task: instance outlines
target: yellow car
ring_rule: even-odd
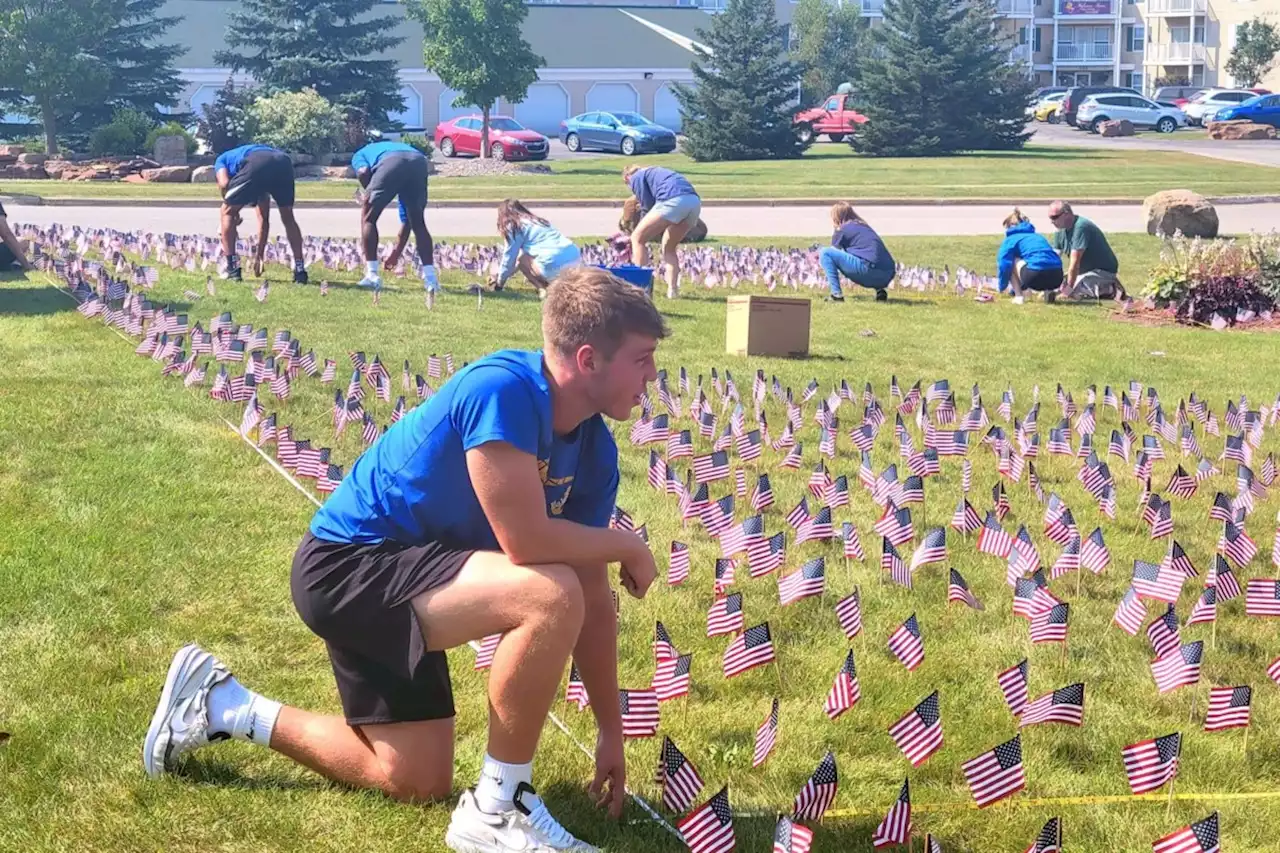
[[[1060,110],[1065,93],[1057,93],[1041,100],[1035,107],[1033,115],[1037,121],[1057,124],[1060,120]]]

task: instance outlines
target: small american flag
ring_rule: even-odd
[[[911,808],[909,786],[909,780],[904,780],[899,796],[873,834],[873,847],[878,849],[882,847],[907,843],[911,833]]]
[[[1145,561],[1135,559],[1132,578],[1132,587],[1141,596],[1175,604],[1180,594],[1185,575],[1171,569],[1162,571],[1161,566]]]
[[[1023,659],[1020,663],[998,674],[997,677],[1004,699],[1012,714],[1016,717],[1020,716],[1028,703],[1028,691],[1029,663],[1027,659]]]
[[[671,639],[669,632],[661,621],[656,621],[654,636],[652,643],[652,650],[656,661],[662,661],[677,658],[679,654]]]
[[[1030,628],[1031,643],[1066,642],[1070,605],[1063,601],[1032,616]]]
[[[1114,623],[1131,636],[1137,635],[1146,616],[1146,605],[1135,588],[1131,586],[1126,592],[1118,606],[1113,619]]]
[[[1019,728],[1043,723],[1056,722],[1076,726],[1082,725],[1084,708],[1085,687],[1083,683],[1076,683],[1044,695],[1027,704],[1020,715]]]
[[[1280,616],[1280,580],[1266,579],[1250,579],[1247,584],[1245,595],[1246,603],[1246,615],[1254,617]]]
[[[951,520],[951,527],[964,534],[982,529],[982,520],[968,500],[962,498],[958,504]]]
[[[921,543],[917,548],[911,559],[910,570],[913,574],[921,566],[947,561],[946,536],[945,528],[935,527],[926,531]]]
[[[1199,682],[1203,647],[1203,641],[1196,641],[1181,646],[1176,650],[1165,656],[1151,662],[1151,670],[1159,693],[1163,694],[1182,686]]]
[[[761,474],[758,478],[757,482],[751,494],[750,500],[753,508],[756,512],[760,512],[774,504],[774,496],[770,480],[768,474]]]
[[[1227,686],[1210,687],[1208,708],[1203,729],[1208,732],[1247,727],[1250,721],[1252,689],[1248,685],[1235,687]]]
[[[1013,548],[1014,538],[1003,529],[994,511],[988,511],[979,534],[977,545],[979,552],[1006,559]]]
[[[640,738],[651,737],[656,734],[660,722],[658,697],[653,689],[635,690],[621,689],[619,693],[619,698],[624,738]]]
[[[1139,742],[1122,748],[1122,755],[1129,784],[1134,794],[1142,794],[1158,789],[1175,776],[1177,772],[1181,745],[1181,733],[1174,733],[1164,736]]]
[[[726,678],[732,678],[755,667],[775,661],[775,653],[768,623],[764,622],[747,630],[733,641],[726,650],[723,660],[723,670]]]
[[[693,765],[679,749],[669,737],[664,737],[659,760],[659,783],[663,790],[662,801],[664,806],[674,812],[679,813],[687,811],[704,787],[704,782]]]
[[[1025,853],[1061,853],[1062,847],[1062,825],[1059,818],[1055,817],[1049,820],[1042,828],[1035,841]]]
[[[670,547],[669,566],[667,580],[669,585],[675,586],[680,584],[689,578],[691,555],[687,545],[677,541],[672,541]]]
[[[1173,605],[1169,604],[1163,614],[1152,621],[1147,629],[1147,636],[1152,645],[1155,657],[1159,658],[1174,651],[1180,644],[1178,618]]]
[[[780,704],[778,698],[772,700],[771,710],[761,725],[757,728],[754,741],[752,765],[753,768],[760,766],[767,758],[775,746],[779,727],[779,716]]]
[[[1218,551],[1226,555],[1237,565],[1242,567],[1252,561],[1257,553],[1257,546],[1245,531],[1243,527],[1228,521],[1224,523],[1224,529],[1217,546]]]
[[[681,656],[662,660],[658,663],[651,687],[657,696],[659,702],[664,702],[689,695],[692,654],[686,654]]]
[[[1081,542],[1079,562],[1082,568],[1086,568],[1098,575],[1110,564],[1110,553],[1105,543],[1101,529],[1097,527]]]
[[[728,790],[726,785],[707,802],[676,823],[686,844],[692,853],[727,853],[735,848],[736,842],[733,829],[731,808],[728,799]]]
[[[912,575],[902,557],[888,538],[882,539],[881,570],[889,573],[894,582],[908,589],[912,588]]]
[[[1193,607],[1186,624],[1190,625],[1215,622],[1217,613],[1217,586],[1210,586],[1205,588]]]
[[[955,568],[949,569],[948,602],[958,601],[976,610],[985,610],[984,606],[972,593],[962,575]]]
[[[942,746],[943,740],[938,691],[935,691],[889,728],[889,733],[897,745],[913,766],[919,766]]]
[[[745,614],[743,607],[743,594],[738,592],[716,599],[708,611],[707,636],[711,637],[735,633],[743,630]]]
[[[865,553],[856,528],[852,522],[846,521],[842,523],[841,534],[843,549],[843,554],[846,559],[853,558],[860,560],[865,560]]]
[[[713,581],[715,595],[722,595],[730,585],[734,583],[736,572],[736,562],[731,559],[720,558],[715,561]]]
[[[565,701],[576,703],[580,711],[589,705],[589,698],[575,662],[571,667],[565,693]]]
[[[812,844],[813,832],[806,827],[793,823],[787,816],[780,816],[775,828],[773,846],[773,853],[809,853]]]
[[[830,719],[835,720],[847,710],[853,707],[860,699],[860,688],[852,650],[849,650],[845,659],[837,674],[824,702],[824,711]]]
[[[488,669],[492,666],[493,659],[503,634],[497,633],[485,637],[481,640],[477,649],[474,665],[474,670],[479,671]]]
[[[838,621],[843,632],[848,639],[852,639],[860,633],[862,628],[862,622],[859,593],[856,589],[853,593],[838,602],[835,609]]]
[[[1215,555],[1211,568],[1205,579],[1206,586],[1211,585],[1216,588],[1218,602],[1226,602],[1240,596],[1241,589],[1232,571],[1229,566],[1221,555]]]
[[[1024,789],[1025,783],[1020,735],[964,763],[962,768],[977,806],[983,808]]]
[[[779,578],[778,589],[781,606],[786,606],[804,598],[822,595],[825,589],[825,557],[819,556],[806,562],[800,569],[785,577]]]
[[[1153,842],[1153,853],[1220,853],[1219,835],[1219,816],[1217,811],[1206,818]]]
[[[910,671],[918,667],[924,661],[924,648],[920,629],[914,613],[891,634],[888,642],[889,648],[902,664]]]
[[[835,798],[838,785],[838,777],[835,756],[829,751],[822,760],[815,771],[797,796],[793,808],[793,819],[820,820]]]

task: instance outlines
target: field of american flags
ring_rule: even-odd
[[[905,392],[947,377],[963,419],[976,381],[993,424],[1002,392],[1012,385],[1014,415],[1024,416],[1039,384],[1042,434],[1058,422],[1057,383],[1083,408],[1086,385],[1097,383],[1098,439],[1120,426],[1116,411],[1102,405],[1103,385],[1126,391],[1131,378],[1156,388],[1167,411],[1195,390],[1223,421],[1226,397],[1272,406],[1279,390],[1269,370],[1270,338],[1148,328],[1110,321],[1094,308],[988,305],[944,297],[815,307],[813,360],[732,359],[721,354],[723,310],[719,300],[694,295],[670,307],[674,338],[663,346],[661,366],[700,375],[720,417],[709,368],[732,371],[752,425],[751,384],[757,367],[800,396],[815,377],[822,390],[803,406],[804,462],[790,471],[771,447],[745,466],[731,446],[729,467],[769,473],[776,502],[764,512],[765,534],[786,531],[788,548],[781,569],[753,580],[743,558],[728,590],[743,593],[746,628],[768,621],[777,662],[724,679],[720,662],[733,637],[705,637],[717,545],[647,483],[648,449],[629,444],[630,423],[616,426],[625,477],[619,503],[650,536],[663,575],[646,601],[621,600],[623,688],[647,689],[654,674],[654,625],[662,621],[676,650],[692,656],[690,696],[663,703],[658,736],[628,743],[631,786],[651,804],[663,799],[652,779],[666,734],[705,780],[693,810],[728,783],[739,850],[768,850],[777,812],[787,813],[829,749],[839,768],[833,809],[858,813],[814,823],[814,850],[871,849],[871,838],[909,778],[916,844],[929,832],[944,851],[1025,851],[1051,817],[1061,816],[1064,842],[1071,849],[1137,851],[1217,810],[1224,846],[1273,851],[1280,810],[1274,800],[1162,803],[930,809],[973,802],[961,765],[1019,735],[996,676],[1027,657],[1029,702],[1075,683],[1087,685],[1083,725],[1038,724],[1020,732],[1027,798],[1126,795],[1123,747],[1173,732],[1183,732],[1177,792],[1276,790],[1277,688],[1265,672],[1280,651],[1272,621],[1245,617],[1245,594],[1217,605],[1218,625],[1186,625],[1224,525],[1207,517],[1216,490],[1235,495],[1234,463],[1217,459],[1224,441],[1196,431],[1205,452],[1222,470],[1185,501],[1163,489],[1182,457],[1175,442],[1153,466],[1152,488],[1172,500],[1173,533],[1200,575],[1184,584],[1177,606],[1183,643],[1205,641],[1200,683],[1157,695],[1145,630],[1132,637],[1110,624],[1135,559],[1161,564],[1169,539],[1151,540],[1131,465],[1108,458],[1117,488],[1115,521],[1106,518],[1076,478],[1077,460],[1044,454],[1033,460],[1043,488],[1066,501],[1082,536],[1101,525],[1112,560],[1103,574],[1051,579],[1047,589],[1071,604],[1066,658],[1059,643],[1028,644],[1028,619],[1013,614],[1005,560],[977,553],[975,532],[962,537],[949,526],[961,494],[961,457],[941,457],[939,475],[924,478],[925,503],[911,505],[915,537],[898,549],[908,562],[928,529],[945,527],[948,561],[918,567],[909,592],[880,571],[879,507],[858,481],[859,459],[849,438],[867,381],[889,417],[870,451],[877,474],[892,461],[908,473],[893,432],[891,374]],[[190,638],[206,643],[255,689],[303,707],[333,711],[337,704],[323,650],[294,616],[284,579],[311,505],[228,430],[244,409],[187,389],[109,330],[76,314],[69,299],[34,281],[1,285],[3,497],[5,587],[0,594],[0,727],[14,736],[0,750],[2,847],[129,850],[145,848],[396,849],[437,836],[449,809],[411,809],[333,788],[265,753],[227,744],[195,756],[182,779],[147,784],[137,768],[137,744],[167,655]],[[203,294],[203,277],[164,273],[150,295],[206,323],[222,311],[273,334],[281,328],[343,367],[332,385],[300,377],[285,404],[265,403],[348,465],[364,444],[358,429],[332,436],[333,391],[347,382],[350,350],[380,355],[399,397],[403,359],[425,375],[428,356],[450,352],[459,365],[501,343],[528,347],[537,343],[537,302],[525,291],[487,298],[481,311],[455,276],[433,315],[415,291],[388,291],[375,308],[366,292],[275,284],[261,303],[248,282]],[[846,565],[839,543],[795,543],[785,516],[805,494],[813,511],[824,503],[807,490],[819,443],[814,408],[843,378],[858,400],[843,403],[832,475],[848,476],[850,503],[833,511],[834,529],[853,521],[867,555]],[[609,827],[576,790],[590,763],[549,727],[539,757],[537,776],[573,828],[613,850],[680,849],[635,807],[623,827]],[[473,653],[462,649],[451,658],[459,705],[458,779],[474,777],[482,747],[484,674],[472,671]],[[913,769],[888,729],[937,690],[944,745]],[[1209,686],[1253,686],[1249,757],[1242,763],[1242,731],[1203,732]],[[1025,523],[1047,575],[1063,549],[1044,534],[1043,512],[1024,475],[1006,486],[1009,534]],[[1239,583],[1274,577],[1270,550],[1279,502],[1270,489],[1244,522],[1260,554],[1234,573]],[[824,555],[827,593],[779,606],[777,579]],[[914,612],[921,629],[925,660],[910,673],[888,651],[888,636]],[[971,504],[985,517],[999,460],[973,436]],[[852,648],[860,699],[832,722],[823,703]],[[780,696],[777,745],[761,767],[751,768],[754,735]],[[691,576],[681,587],[665,586],[666,553],[672,539],[689,545]],[[834,608],[858,585],[863,631],[847,642]],[[591,715],[562,702],[555,710],[579,740],[590,743]],[[983,612],[947,600],[950,567],[960,572]],[[769,391],[765,405],[772,437],[779,436],[786,412]],[[366,389],[365,407],[385,424],[393,407]],[[1253,467],[1280,444],[1268,426]],[[732,476],[710,489],[713,501],[735,490]],[[913,416],[903,416],[918,449],[922,438]],[[693,425],[695,454],[712,449]],[[1144,627],[1165,605],[1148,600]],[[739,496],[735,522],[751,514]]]

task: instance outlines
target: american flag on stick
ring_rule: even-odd
[[[1245,593],[1246,603],[1246,615],[1253,617],[1263,617],[1280,616],[1280,580],[1258,578],[1248,580]]]
[[[687,696],[689,692],[692,654],[686,654],[681,656],[662,660],[658,662],[651,686],[660,703]]]
[[[1068,626],[1070,605],[1065,601],[1035,614],[1031,620],[1030,635],[1031,643],[1066,642]]]
[[[853,593],[838,602],[835,608],[836,615],[842,631],[849,640],[861,633],[862,623],[859,592],[856,588]]]
[[[756,730],[754,741],[752,765],[753,768],[760,766],[767,758],[775,746],[779,727],[779,716],[780,704],[779,699],[775,698],[772,701],[771,709],[764,721]]]
[[[1061,853],[1062,847],[1062,823],[1058,817],[1053,817],[1044,825],[1033,844],[1027,849],[1026,853]]]
[[[974,799],[980,809],[1022,790],[1025,785],[1020,735],[1011,740],[998,745],[991,750],[965,762],[962,768]]]
[[[1084,683],[1076,683],[1044,695],[1027,704],[1020,715],[1019,728],[1039,724],[1054,722],[1077,726],[1082,725],[1084,710],[1085,687]]]
[[[1210,732],[1247,727],[1250,721],[1252,690],[1251,686],[1215,686],[1210,688],[1208,708],[1203,729]]]
[[[662,798],[663,805],[672,812],[681,813],[689,809],[704,786],[704,782],[693,765],[669,737],[664,736],[659,761],[658,782],[663,791]]]
[[[1014,717],[1018,717],[1022,714],[1028,702],[1029,661],[1024,659],[1016,665],[998,674],[997,679],[1005,701]]]
[[[658,697],[653,689],[631,690],[623,689],[618,692],[621,712],[624,738],[644,738],[656,735],[660,720]]]
[[[909,671],[918,667],[924,660],[924,649],[921,632],[914,613],[891,634],[888,643],[889,649]]]
[[[825,557],[819,556],[808,561],[796,572],[779,579],[778,586],[780,605],[786,606],[804,598],[822,595],[825,589]]]
[[[726,650],[723,660],[723,670],[726,678],[731,678],[758,666],[770,663],[775,660],[775,652],[768,623],[764,622],[747,630],[733,641]]]
[[[1172,733],[1161,737],[1145,740],[1122,748],[1122,756],[1127,778],[1133,794],[1143,794],[1160,788],[1175,776],[1177,772],[1181,745],[1181,733]]]
[[[946,536],[945,528],[935,527],[928,530],[913,555],[910,565],[910,572],[913,573],[922,566],[947,561]]]
[[[911,808],[909,786],[909,779],[904,779],[899,796],[873,834],[873,847],[877,849],[882,847],[907,843],[911,833]]]
[[[1220,853],[1219,833],[1219,815],[1216,811],[1208,817],[1153,842],[1153,853]]]
[[[707,802],[676,823],[686,844],[693,853],[727,853],[735,848],[736,843],[733,828],[732,813],[728,799],[728,789],[726,785]]]
[[[942,746],[943,738],[938,691],[934,691],[904,716],[889,728],[889,734],[913,766],[918,766],[924,762]]]
[[[738,591],[727,596],[716,598],[708,612],[707,636],[711,637],[735,633],[742,631],[744,626],[743,594]]]
[[[780,816],[775,828],[773,844],[773,853],[809,853],[812,844],[813,832],[808,828],[793,822],[786,816]]]
[[[948,595],[947,599],[949,603],[955,601],[961,602],[976,610],[985,610],[984,606],[972,593],[962,575],[956,569],[950,568],[949,573]]]
[[[1163,694],[1179,687],[1199,682],[1203,647],[1203,641],[1196,641],[1181,646],[1176,650],[1151,662],[1151,670],[1159,693]]]
[[[860,700],[860,687],[857,675],[853,652],[849,650],[845,659],[837,674],[824,702],[824,712],[830,719],[835,720],[846,711],[854,706]]]
[[[797,796],[793,808],[793,819],[820,820],[833,801],[837,793],[838,781],[836,761],[833,752],[828,752]]]

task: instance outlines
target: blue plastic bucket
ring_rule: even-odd
[[[631,265],[620,265],[618,266],[603,266],[599,268],[605,269],[615,276],[652,294],[654,268]]]

